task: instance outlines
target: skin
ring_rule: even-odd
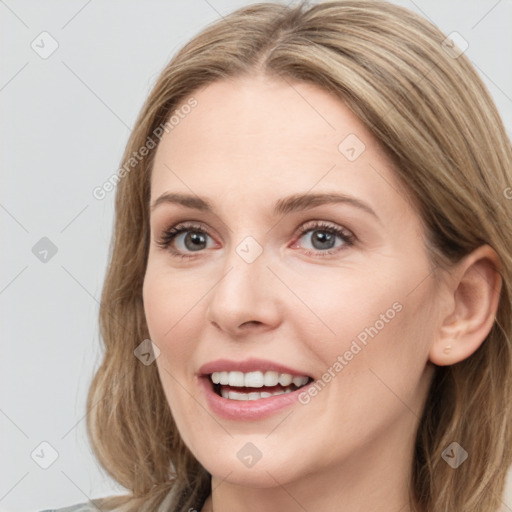
[[[415,435],[436,365],[453,364],[477,350],[493,323],[500,283],[493,266],[498,263],[492,250],[485,246],[463,260],[442,279],[434,275],[426,251],[421,221],[397,180],[392,165],[376,139],[351,111],[338,99],[313,84],[278,81],[257,75],[235,80],[217,82],[193,93],[199,104],[171,131],[163,136],[156,152],[151,182],[151,202],[167,191],[191,194],[210,200],[215,214],[168,203],[160,204],[150,213],[151,241],[143,291],[145,312],[151,338],[161,352],[156,362],[165,394],[183,441],[212,476],[212,493],[202,511],[252,511],[408,511],[408,487]],[[253,356],[280,362],[318,379],[347,351],[358,334],[371,326],[397,302],[403,307],[307,405],[296,404],[259,421],[240,421],[218,418],[210,411],[196,373],[202,364],[220,358],[243,360]],[[338,192],[356,197],[374,209],[376,217],[350,204],[328,204],[275,217],[270,210],[274,202],[286,195],[303,193]],[[191,220],[210,230],[199,252],[179,234],[168,249],[156,243],[166,228]],[[337,238],[333,250],[314,244],[313,235],[326,233],[319,227],[300,235],[296,230],[317,220],[349,230],[356,238],[352,246]],[[365,145],[364,151],[352,162],[337,147],[349,134],[355,134]],[[235,249],[249,235],[264,249],[252,264],[243,260]],[[241,463],[236,453],[249,441],[263,454],[251,469]],[[193,258],[183,259],[172,255],[170,247]],[[447,344],[453,348],[448,356],[442,351]]]

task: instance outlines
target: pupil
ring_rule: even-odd
[[[315,231],[316,236],[313,236],[313,244],[316,249],[327,249],[333,247],[334,234],[323,231]],[[314,242],[320,242],[320,247]]]
[[[188,249],[193,251],[195,250],[199,250],[203,248],[200,245],[205,243],[205,237],[201,234],[197,232],[189,232],[186,236],[184,241],[187,248]],[[189,246],[188,242],[192,242]]]

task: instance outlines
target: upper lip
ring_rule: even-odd
[[[294,376],[309,376],[308,374],[299,370],[287,367],[279,363],[268,360],[253,358],[252,358],[241,361],[237,361],[225,359],[220,359],[206,363],[199,368],[198,373],[201,376],[209,375],[214,372],[220,372],[224,371],[228,372],[233,371],[240,371],[244,373],[255,371],[260,371],[264,372],[269,371],[275,371],[279,373],[283,373],[290,374]]]

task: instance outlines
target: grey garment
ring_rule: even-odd
[[[39,512],[98,512],[100,509],[89,502],[84,502],[86,503],[81,503],[57,509],[48,509]]]

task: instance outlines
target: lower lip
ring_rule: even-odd
[[[218,416],[226,419],[235,420],[256,420],[267,417],[280,410],[290,406],[298,402],[299,394],[305,390],[307,385],[292,392],[281,394],[255,400],[233,400],[224,398],[216,394],[209,376],[199,377],[200,384],[205,392],[207,402],[211,411]]]

